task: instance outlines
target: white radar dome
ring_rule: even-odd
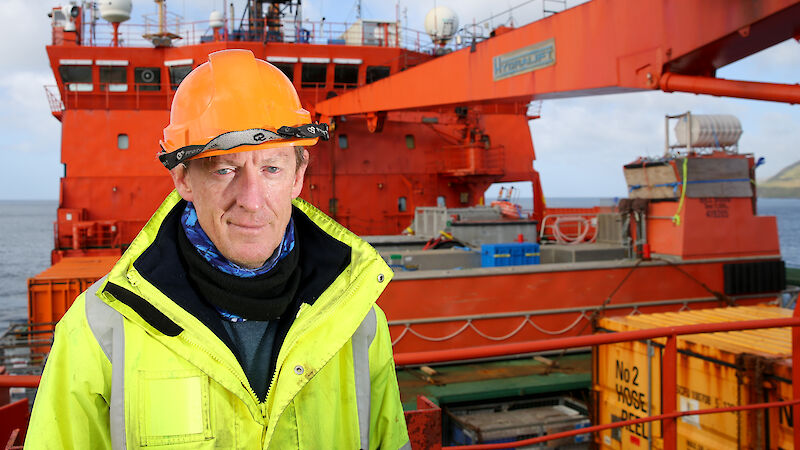
[[[130,19],[132,7],[132,0],[100,0],[98,4],[101,17],[105,20],[112,23],[118,23],[126,21]]]
[[[449,8],[444,6],[439,6],[429,11],[425,18],[425,31],[436,44],[444,44],[452,38],[458,30],[459,22],[456,13]]]
[[[225,21],[221,12],[215,10],[210,13],[209,18],[209,26],[214,29],[222,28],[225,24]]]

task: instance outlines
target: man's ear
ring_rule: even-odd
[[[292,190],[292,199],[297,198],[300,194],[302,190],[305,172],[307,168],[309,160],[309,155],[308,151],[304,149],[303,152],[303,164],[297,169],[295,174],[295,178]]]
[[[189,170],[184,164],[179,164],[169,172],[173,180],[174,186],[181,197],[188,202],[193,201],[193,194],[189,177]]]

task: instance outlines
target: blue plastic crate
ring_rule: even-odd
[[[485,244],[481,246],[481,261],[482,267],[494,267],[520,265],[540,264],[540,251],[539,244],[535,243],[498,243],[496,244]]]

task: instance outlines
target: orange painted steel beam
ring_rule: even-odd
[[[677,410],[677,336],[672,333],[667,339],[662,358],[662,390],[661,409],[663,414],[671,414]],[[664,450],[674,450],[677,446],[677,424],[674,418],[664,419],[662,424],[663,446]]]
[[[327,116],[491,102],[527,101],[533,99],[569,97],[640,90],[660,89],[660,76],[667,72],[695,75],[713,75],[717,69],[797,35],[800,28],[800,0],[763,0],[758,2],[721,0],[696,1],[674,0],[595,0],[475,44],[474,50],[468,47],[434,59],[379,81],[316,104],[315,112]]]
[[[31,375],[0,375],[0,387],[4,388],[9,387],[37,388],[40,382],[41,376]]]
[[[676,91],[710,95],[772,101],[796,104],[800,103],[800,84],[793,85],[721,79],[712,77],[696,76],[667,73],[661,77],[660,84],[661,89],[666,92],[672,92]]]

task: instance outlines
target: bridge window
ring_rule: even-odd
[[[405,197],[398,197],[398,212],[405,212],[407,209],[407,198]]]
[[[349,64],[336,64],[334,71],[334,88],[337,89],[356,87],[358,80],[358,66]]]
[[[369,84],[384,78],[388,77],[390,74],[390,67],[386,66],[368,66],[366,70],[366,83]]]
[[[161,75],[160,68],[156,67],[138,67],[134,69],[134,81],[136,85],[136,89],[139,91],[157,91],[161,90]]]
[[[127,79],[127,67],[101,66],[99,69],[100,91],[108,90],[110,92],[125,92],[128,90]]]
[[[273,65],[284,73],[290,81],[293,81],[294,69],[294,64],[286,63],[281,63],[271,62]]]
[[[64,84],[69,91],[79,91],[84,92],[93,90],[92,67],[89,65],[61,65],[59,68],[59,73]]]
[[[349,144],[348,142],[348,138],[346,134],[339,134],[338,136],[338,140],[339,148],[342,149],[347,149]]]
[[[322,88],[325,86],[327,73],[327,64],[311,63],[304,63],[302,67],[302,79],[301,88]]]
[[[118,134],[118,148],[121,150],[125,150],[129,148],[129,138],[127,134]]]
[[[169,72],[171,88],[175,91],[179,85],[186,76],[190,73],[192,69],[192,65],[175,65],[169,67]]]

